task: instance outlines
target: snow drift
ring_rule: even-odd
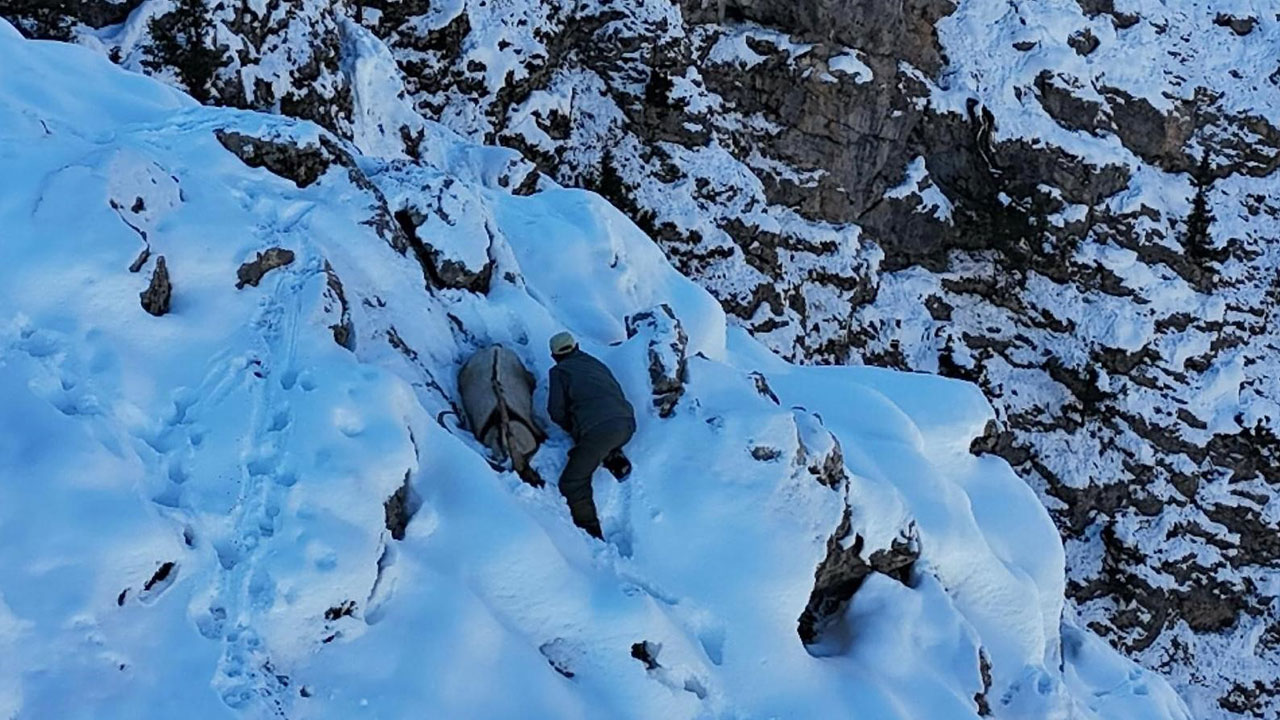
[[[379,157],[378,119],[357,107],[354,146],[306,122],[208,107],[74,46],[25,41],[0,22],[0,398],[0,715],[7,717],[605,717],[1188,718],[1185,707],[1161,679],[1124,660],[1086,630],[1062,625],[1063,549],[1043,506],[1002,460],[969,454],[992,412],[973,385],[867,368],[791,367],[727,324],[717,302],[673,270],[643,232],[597,196],[539,180],[533,193],[520,160],[499,149],[473,146],[422,120],[423,158]],[[457,418],[455,377],[460,363],[478,348],[500,342],[545,378],[545,338],[566,326],[614,369],[640,413],[632,478],[620,485],[601,472],[595,488],[608,544],[595,543],[574,527],[558,494],[497,470]],[[815,588],[815,571],[829,558],[868,558],[909,544],[919,558],[891,573],[873,571],[841,588]],[[352,69],[356,99],[377,96],[378,41],[359,36],[366,54]],[[817,590],[833,593],[816,642],[805,646],[796,623]],[[569,441],[557,432],[532,461],[542,477],[556,477]],[[668,414],[651,403],[659,366],[683,386]],[[667,305],[672,323],[650,322],[628,337],[627,318]]]

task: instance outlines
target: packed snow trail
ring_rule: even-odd
[[[498,180],[505,152],[468,145],[433,127],[431,162],[364,156],[307,123],[207,107],[74,47],[24,41],[0,23],[0,238],[7,261],[0,270],[0,626],[0,717],[271,717],[766,717],[965,718],[987,703],[996,718],[1188,718],[1167,684],[1118,656],[1085,630],[1061,625],[1063,550],[1042,507],[1003,462],[966,452],[991,413],[976,389],[963,383],[877,370],[790,367],[726,324],[716,301],[672,269],[648,237],[597,196],[548,186],[524,198]],[[565,326],[609,364],[641,413],[626,484],[599,473],[595,490],[609,544],[594,543],[573,525],[554,487],[536,489],[491,468],[476,442],[449,417],[458,365],[476,348],[502,342],[544,379],[546,337]],[[814,649],[800,642],[796,625],[845,509],[870,554],[913,532],[921,555],[905,578],[872,573]],[[644,329],[629,339],[624,319],[667,303],[687,333],[685,390],[669,419],[652,408],[653,351],[673,339]],[[431,251],[492,266],[486,292],[428,286]],[[163,255],[173,284],[169,313],[152,317],[138,302]],[[293,259],[238,290],[237,269],[271,247],[291,250]],[[570,441],[557,433],[533,460],[542,477],[556,477]],[[410,227],[399,221],[410,199],[437,198],[439,211]],[[390,498],[400,494],[411,514],[402,540],[393,539]]]

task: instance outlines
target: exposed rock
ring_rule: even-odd
[[[150,257],[150,247],[144,247],[134,261],[130,265],[128,270],[132,273],[138,273],[145,265]]]
[[[1091,18],[1103,14],[1111,16],[1113,24],[1117,29],[1126,29],[1138,23],[1140,19],[1138,15],[1117,10],[1114,5],[1114,0],[1076,0],[1086,15]]]
[[[645,666],[646,670],[652,671],[661,667],[657,661],[657,656],[661,649],[661,645],[647,641],[641,641],[633,644],[631,648],[631,656],[636,659],[641,661]]]
[[[1222,27],[1228,27],[1238,36],[1245,36],[1250,34],[1256,27],[1258,23],[1258,18],[1253,16],[1237,16],[1225,13],[1219,13],[1214,20],[1215,24]]]
[[[215,46],[214,27],[206,0],[175,0],[170,11],[150,17],[147,22],[148,38],[142,47],[144,57],[141,61],[141,66],[152,71],[171,72],[191,96],[202,103],[209,103],[214,97],[213,84],[217,73],[231,62],[224,49]]]
[[[1195,129],[1187,109],[1167,114],[1157,109],[1145,98],[1136,97],[1121,89],[1105,86],[1101,90],[1109,105],[1111,119],[1110,128],[1119,135],[1127,148],[1144,159],[1172,172],[1185,171],[1191,166],[1183,149]]]
[[[653,403],[661,418],[670,418],[683,394],[687,373],[687,352],[688,338],[680,322],[670,307],[664,303],[654,308],[628,317],[626,322],[628,338],[642,335],[648,339],[649,372],[653,396]]]
[[[221,144],[250,167],[267,169],[271,173],[293,181],[298,188],[305,188],[318,180],[336,160],[326,147],[311,145],[300,146],[292,143],[280,142],[254,137],[233,131],[217,129],[215,135]]]
[[[341,280],[327,260],[324,266],[326,278],[326,286],[324,311],[336,316],[335,321],[329,326],[333,334],[334,339],[337,344],[349,350],[354,351],[356,342],[354,325],[351,316],[350,309]]]
[[[450,248],[432,241],[429,233],[435,222],[441,222],[448,226],[456,225],[462,218],[453,218],[445,208],[445,199],[452,184],[450,180],[439,189],[429,216],[415,207],[407,207],[395,212],[394,217],[407,237],[432,285],[439,288],[466,290],[485,295],[489,290],[495,265],[488,253],[493,239],[486,225],[482,224],[472,230],[477,231],[475,239],[484,248],[479,261],[471,260],[464,252],[450,252]]]
[[[311,0],[221,0],[179,0],[148,20],[148,33],[139,41],[129,32],[114,38],[108,53],[127,68],[174,79],[201,102],[249,109],[277,111],[316,122],[340,135],[349,132],[353,110],[350,84],[342,69],[340,19],[333,4]]]
[[[320,135],[317,144],[299,143],[293,138],[262,138],[217,128],[215,134],[221,144],[251,167],[266,169],[274,174],[294,182],[297,187],[304,188],[316,182],[334,165],[345,170],[346,178],[368,197],[369,218],[364,223],[374,228],[391,247],[401,254],[407,254],[413,244],[388,206],[387,198],[356,164],[350,153],[330,136]]]
[[[152,575],[144,584],[142,590],[137,593],[138,601],[148,606],[153,603],[174,584],[178,575],[178,564],[173,561],[167,561],[160,564]],[[122,605],[127,593],[127,589],[117,597],[117,605]]]
[[[819,644],[831,624],[839,619],[850,600],[872,572],[878,572],[906,583],[919,553],[919,547],[913,527],[892,542],[891,547],[872,552],[869,561],[863,557],[865,543],[862,536],[853,534],[851,512],[847,506],[840,523],[827,542],[827,554],[815,572],[815,583],[808,602],[798,621],[798,634],[806,646]]]
[[[141,4],[143,0],[8,0],[0,11],[0,16],[9,21],[27,37],[35,39],[70,40],[76,25],[81,24],[96,29],[121,23]]]
[[[765,462],[771,462],[779,459],[782,455],[782,451],[776,448],[765,446],[756,446],[751,449],[751,454],[754,460]]]
[[[1117,11],[1112,13],[1112,18],[1113,24],[1118,30],[1122,30],[1130,28],[1138,24],[1141,20],[1141,16],[1135,13],[1128,13]]]
[[[1077,0],[1077,3],[1086,16],[1091,17],[1095,17],[1101,14],[1109,14],[1115,12],[1114,0]]]
[[[255,259],[245,262],[238,268],[236,288],[241,290],[247,285],[257,287],[263,276],[270,271],[293,263],[295,256],[293,251],[278,247],[273,247],[257,253]]]
[[[337,605],[331,607],[326,610],[324,614],[325,619],[329,621],[335,621],[342,618],[353,616],[356,609],[356,602],[352,600],[346,600]]]
[[[718,3],[699,0],[681,0],[681,8],[689,22],[699,23],[748,20],[767,26],[786,28],[805,41],[829,40],[849,46],[862,48],[873,54],[899,57],[931,73],[941,68],[943,61],[934,26],[938,20],[954,11],[955,3],[950,0],[909,0],[902,2],[884,0],[850,3],[837,0],[724,0]]]
[[[983,688],[973,697],[980,717],[990,717],[992,713],[988,697],[992,685],[991,664],[985,649],[980,648],[979,655],[980,674]]]
[[[406,471],[403,485],[384,501],[385,524],[387,529],[395,540],[403,540],[407,526],[413,514],[410,506],[411,500],[410,473]]]
[[[170,574],[176,569],[176,563],[169,561],[161,564],[154,574],[144,584],[144,591],[149,591],[170,578]]]
[[[770,386],[766,377],[761,373],[757,371],[750,374],[757,391],[760,395],[769,399],[776,405],[781,404],[779,399]]]
[[[160,254],[157,258],[155,267],[148,288],[140,294],[141,304],[144,310],[154,316],[163,316],[169,311],[172,291],[172,287],[164,256]]]
[[[877,572],[892,578],[905,585],[911,585],[911,575],[914,568],[914,564],[919,557],[919,544],[914,525],[901,532],[891,543],[889,548],[883,548],[872,553],[870,563],[873,569]]]
[[[838,439],[824,427],[819,417],[802,409],[794,409],[793,414],[797,429],[799,450],[796,460],[803,467],[821,484],[832,489],[843,489],[848,478],[845,468],[843,452]]]
[[[1039,101],[1049,115],[1062,126],[1070,130],[1084,130],[1096,134],[1103,127],[1111,128],[1102,115],[1102,104],[1093,101],[1081,99],[1072,92],[1079,87],[1072,87],[1073,79],[1044,70],[1038,75],[1035,82]]]
[[[1236,683],[1224,696],[1219,699],[1219,706],[1228,711],[1243,716],[1265,719],[1269,717],[1269,710],[1273,705],[1274,700],[1280,696],[1280,683],[1265,683],[1260,680],[1254,680],[1250,683]]]
[[[566,640],[562,638],[557,638],[542,644],[539,648],[540,653],[547,659],[549,665],[559,674],[570,679],[574,678],[576,673],[572,670],[575,654]]]
[[[1074,34],[1068,39],[1068,43],[1080,56],[1086,56],[1091,54],[1096,51],[1100,44],[1100,40],[1091,32],[1093,31],[1087,28]]]

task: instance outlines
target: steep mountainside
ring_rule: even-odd
[[[998,416],[972,450],[1006,458],[1041,496],[1066,540],[1071,612],[1133,658],[1169,674],[1200,717],[1280,714],[1280,533],[1277,335],[1271,316],[1279,297],[1280,15],[1269,3],[1137,0],[838,2],[834,0],[711,0],[374,2],[138,0],[65,3],[25,0],[7,3],[6,15],[28,34],[77,39],[132,69],[158,74],[206,101],[312,118],[340,136],[411,158],[430,152],[410,114],[438,120],[468,138],[519,150],[502,182],[523,193],[540,186],[525,161],[559,183],[597,190],[648,232],[676,266],[711,292],[735,321],[787,358],[810,363],[871,364],[933,372],[976,381],[995,405]],[[357,93],[353,48],[358,27],[385,41],[415,112],[395,113]]]
[[[1187,720],[1192,716],[1170,686],[1064,616],[1064,550],[1045,508],[1005,461],[968,452],[993,412],[971,383],[873,368],[792,366],[728,323],[717,301],[669,265],[652,239],[597,195],[548,183],[526,196],[509,174],[522,163],[513,151],[474,145],[396,104],[381,87],[396,69],[379,40],[344,23],[356,144],[295,118],[201,106],[187,96],[66,43],[29,42],[0,21],[0,217],[6,261],[0,271],[0,614],[0,715],[9,718],[560,718],[972,717]],[[545,378],[547,337],[567,326],[609,364],[638,410],[634,474],[622,484],[600,472],[596,486],[607,544],[576,529],[555,489],[521,481],[460,425],[455,375],[473,351],[500,342]],[[421,159],[388,158],[365,148],[385,139],[359,119],[402,111],[422,145]],[[538,413],[552,435],[531,463],[543,478],[557,475],[571,441]]]

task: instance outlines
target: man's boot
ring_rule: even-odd
[[[603,533],[599,522],[595,505],[593,499],[589,498],[585,500],[570,504],[571,515],[576,525],[593,537],[603,540]]]
[[[632,466],[629,460],[619,448],[612,451],[604,458],[602,465],[619,481],[625,480],[631,472]]]

